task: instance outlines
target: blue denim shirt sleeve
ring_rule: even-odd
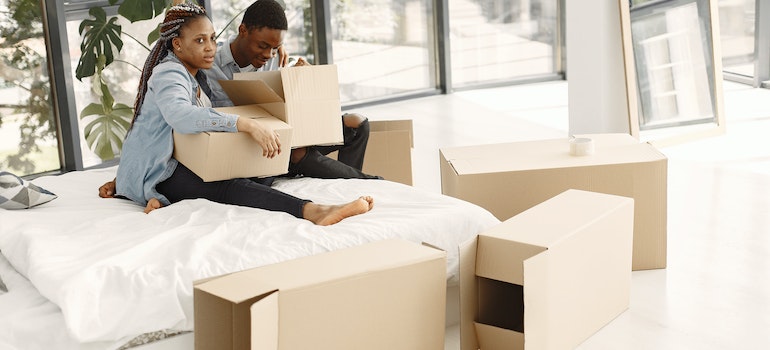
[[[181,133],[195,133],[207,131],[217,131],[236,132],[237,115],[220,112],[212,108],[204,108],[196,106],[194,97],[197,93],[197,83],[182,65],[169,65],[160,70],[158,65],[150,78],[148,92],[153,94],[157,101],[163,101],[157,105],[161,115],[174,131]]]

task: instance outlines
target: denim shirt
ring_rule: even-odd
[[[197,107],[197,97],[198,83],[171,51],[153,70],[147,84],[147,91],[139,113],[123,144],[116,180],[116,194],[130,199],[145,206],[150,198],[156,198],[164,205],[171,204],[166,197],[157,192],[156,185],[170,177],[179,163],[172,157],[174,148],[172,131],[188,134],[208,131],[237,132],[236,124],[238,116],[217,111],[211,108]]]
[[[225,42],[219,42],[215,56],[214,65],[209,69],[204,70],[209,82],[212,92],[212,96],[209,96],[214,107],[234,106],[234,105],[218,82],[220,80],[232,80],[235,73],[241,72],[240,68],[234,59],[229,45],[235,40],[237,36],[232,36]],[[257,71],[269,71],[279,69],[279,56],[274,56],[266,62],[264,66],[257,69]]]

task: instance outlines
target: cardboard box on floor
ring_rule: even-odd
[[[363,349],[442,350],[444,346],[446,281],[446,252],[400,239],[389,239],[354,247],[274,264],[197,282],[194,287],[195,349],[257,349],[261,350],[276,349],[352,350]]]
[[[461,350],[536,349],[573,349],[628,308],[630,299],[631,269],[631,255],[634,201],[630,198],[578,190],[568,190],[509,219],[460,246]]]
[[[413,124],[411,118],[401,120],[369,120],[370,132],[362,172],[369,174],[382,176],[384,179],[409,185],[413,185],[412,164],[411,152],[413,147]],[[333,152],[329,156],[337,160],[337,152]]]
[[[224,180],[235,178],[261,177],[285,174],[288,170],[290,151],[286,149],[274,158],[267,158],[262,155],[262,148],[247,133],[233,132],[206,132],[194,134],[182,134],[174,132],[174,157],[206,182]],[[221,111],[257,119],[277,132],[282,142],[290,143],[292,138],[292,127],[280,120],[270,115],[267,111],[256,105],[215,108]]]
[[[293,148],[315,145],[341,144],[343,140],[338,78],[336,65],[315,65],[313,66],[290,67],[275,71],[240,73],[233,74],[234,80],[219,80],[220,84],[235,105],[257,104],[277,118],[286,122],[294,128],[292,143],[287,145]]]
[[[440,160],[442,193],[472,202],[485,208],[503,221],[535,205],[568,189],[578,189],[612,194],[634,198],[635,208],[633,270],[666,268],[667,255],[667,158],[650,144],[641,142],[626,134],[594,134],[580,136],[594,140],[595,154],[585,156],[571,156],[568,138],[450,148],[440,149]]]

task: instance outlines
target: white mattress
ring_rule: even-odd
[[[0,211],[0,250],[14,268],[47,300],[37,300],[47,309],[59,307],[51,319],[60,318],[75,349],[107,348],[106,344],[120,343],[144,333],[166,329],[193,330],[192,281],[199,279],[393,237],[431,244],[447,251],[447,277],[450,284],[456,281],[458,269],[457,244],[500,222],[488,211],[467,202],[393,182],[376,180],[325,180],[308,178],[277,181],[274,187],[299,197],[322,203],[345,203],[361,195],[372,195],[375,199],[374,209],[368,213],[346,219],[336,225],[321,227],[284,213],[219,204],[203,200],[188,200],[145,214],[142,208],[127,200],[98,198],[98,186],[114,177],[116,167],[37,178],[34,183],[57,194],[60,198],[33,209],[18,211]],[[20,339],[25,332],[18,332],[1,325],[0,344],[27,341],[20,349],[30,349],[29,342],[42,341],[38,339]],[[0,305],[18,295],[9,284],[9,292],[0,296]],[[9,322],[8,327],[33,327],[21,325]]]

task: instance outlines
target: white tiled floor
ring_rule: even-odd
[[[667,269],[633,272],[630,308],[582,344],[579,349],[770,349],[770,196],[770,91],[724,82],[727,134],[661,148],[669,159],[668,236],[668,265]],[[567,137],[567,82],[553,82],[541,84],[471,91],[430,97],[355,110],[374,119],[412,118],[414,122],[415,144],[413,155],[414,186],[441,192],[437,150],[442,147],[563,137]],[[447,349],[459,349],[456,329],[447,334]]]

